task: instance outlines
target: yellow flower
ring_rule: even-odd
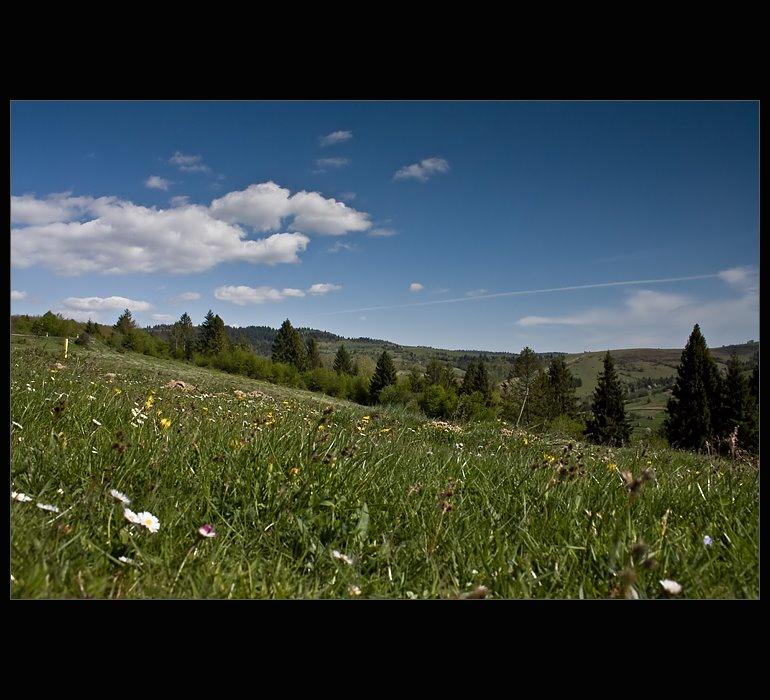
[[[610,462],[612,463],[608,463],[607,467],[608,471],[613,471],[617,468],[617,464]]]
[[[363,416],[361,420],[366,422],[370,421],[371,417],[368,415],[364,416]]]
[[[166,418],[162,418],[160,421],[160,425],[163,430],[166,430],[170,428],[172,423],[170,419]]]
[[[122,392],[123,391],[119,388],[115,387],[114,389],[114,393],[117,395],[121,394]]]
[[[379,431],[382,434],[390,432],[391,428],[384,428]]]
[[[526,437],[524,437],[522,438],[524,446],[526,446],[528,445],[528,441]]]
[[[144,410],[146,411],[150,409],[154,403],[155,400],[153,395],[149,395],[144,405]]]
[[[293,476],[298,475],[300,472],[299,468],[295,467],[289,470],[289,474]]]

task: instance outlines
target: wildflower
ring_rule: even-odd
[[[293,476],[295,476],[299,474],[300,473],[300,469],[296,467],[289,469],[289,474]]]
[[[389,432],[391,431],[391,428],[387,427],[389,428],[384,428],[379,431],[381,435]]]
[[[127,505],[131,503],[130,499],[126,495],[119,491],[115,489],[111,489],[109,493],[114,498]]]
[[[216,533],[212,525],[208,524],[203,524],[205,525],[200,526],[197,531],[200,536],[206,538],[212,538],[216,536]]]
[[[333,550],[332,555],[335,559],[338,559],[349,565],[353,565],[353,560],[349,557],[347,555],[343,554],[337,550]]]
[[[360,596],[362,592],[359,586],[355,585],[352,585],[348,587],[348,594],[352,596]]]
[[[131,523],[135,524],[139,524],[140,520],[138,515],[127,507],[124,511],[124,517]]]
[[[157,517],[148,512],[143,512],[138,514],[137,513],[138,522],[145,527],[152,533],[156,533],[159,529],[160,525],[159,521]]]
[[[124,556],[121,556],[117,559],[121,562],[125,564],[134,564],[135,562],[134,560],[128,557]]]
[[[23,493],[17,492],[11,492],[11,499],[21,502],[28,502],[34,500],[27,495]]]
[[[703,544],[706,546],[712,546],[713,542],[712,538],[710,536],[706,535],[705,535],[703,539]]]
[[[668,595],[678,595],[682,590],[682,586],[674,580],[665,579],[659,581],[662,586]]]
[[[611,462],[607,464],[607,467],[608,471],[612,471],[616,470],[618,464]]]
[[[160,425],[163,430],[166,430],[170,428],[172,423],[170,419],[166,418],[162,418],[160,421]]]
[[[100,426],[103,424],[96,419],[92,419],[92,421],[95,425]]]
[[[116,387],[114,388],[114,392],[116,395],[120,395],[122,392],[123,391],[119,388]]]
[[[526,446],[529,444],[527,438],[525,437],[522,438],[523,442],[523,445]]]
[[[40,503],[36,503],[37,507],[43,510],[51,512],[58,513],[60,512],[60,510],[57,506],[53,505],[46,504]]]
[[[90,395],[87,397],[89,401],[93,401],[97,400],[95,396]]]
[[[144,407],[145,411],[149,410],[152,406],[154,404],[155,400],[154,395],[150,394],[145,402]]]

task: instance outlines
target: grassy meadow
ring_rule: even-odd
[[[72,346],[65,361],[58,341],[14,338],[11,353],[11,595],[15,598],[345,598],[448,599],[484,596],[488,599],[551,598],[757,598],[759,594],[758,466],[660,448],[642,441],[617,451],[518,431],[500,421],[454,425],[386,408],[364,406],[176,362],[96,347]],[[157,517],[158,528],[130,522],[125,511]],[[681,585],[679,594],[667,593],[659,581],[669,579]],[[131,500],[125,505],[111,493],[112,489]],[[177,380],[194,386],[170,387]]]

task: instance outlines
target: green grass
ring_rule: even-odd
[[[660,578],[678,581],[686,598],[756,598],[759,594],[758,473],[756,467],[648,446],[611,450],[516,432],[498,421],[451,428],[404,412],[366,407],[174,362],[74,346],[63,370],[51,372],[60,350],[52,342],[12,344],[12,490],[32,496],[32,502],[11,501],[13,598],[350,598],[356,585],[362,598],[455,598],[483,584],[492,598],[603,598],[619,594],[624,570],[635,575],[634,589],[640,598],[661,598]],[[149,511],[161,521],[157,534],[130,525],[108,490],[114,488],[130,496],[134,512]],[[638,475],[649,466],[656,476],[631,497],[619,474],[626,469]],[[141,408],[152,390],[157,397],[142,426],[132,426],[132,408]],[[162,387],[174,378],[197,385],[191,393]],[[204,541],[195,532],[204,523],[212,523],[218,536]],[[59,514],[37,509],[36,502],[57,505]],[[350,565],[332,555],[334,549],[353,559]],[[575,468],[573,475],[558,472],[558,463]],[[239,398],[235,389],[263,394]],[[172,421],[168,431],[159,426],[163,417]],[[703,546],[704,534],[714,539],[712,547]]]

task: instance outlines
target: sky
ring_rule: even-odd
[[[538,352],[576,352],[632,347],[682,347],[696,322],[712,347],[759,338],[759,127],[757,102],[259,102],[15,101],[11,103],[11,307],[14,314],[40,314],[50,309],[66,317],[112,324],[126,306],[142,326],[173,322],[185,311],[199,324],[210,308],[230,326],[279,325],[287,317],[295,327],[313,327],[346,336],[380,338],[407,345],[517,352],[526,345]]]

